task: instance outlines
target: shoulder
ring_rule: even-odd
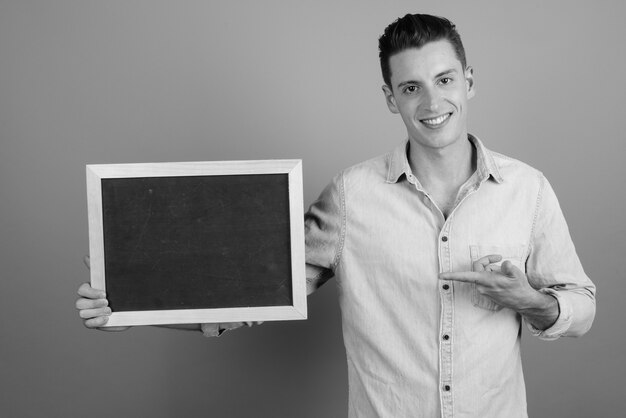
[[[365,196],[369,194],[376,194],[384,189],[383,185],[387,184],[391,162],[394,152],[389,152],[350,166],[337,173],[327,185],[322,192],[318,200],[332,200],[339,204],[343,205],[346,199],[351,199],[358,196]]]
[[[528,183],[539,184],[545,181],[544,174],[536,168],[524,162],[506,155],[493,151],[488,150],[489,154],[492,156],[494,163],[505,182],[511,181],[515,183]]]
[[[388,178],[389,169],[393,155],[394,153],[390,152],[372,158],[349,167],[341,171],[337,177],[340,177],[346,187],[354,188],[363,185],[367,185],[371,186],[377,184],[385,183]]]

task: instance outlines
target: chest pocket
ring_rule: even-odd
[[[480,258],[490,255],[502,255],[502,261],[495,263],[491,266],[501,266],[502,262],[509,261],[516,267],[525,273],[525,264],[524,259],[526,248],[525,244],[511,246],[487,245],[470,245],[470,254],[472,264]],[[493,311],[502,310],[502,306],[498,304],[488,297],[483,295],[476,289],[476,285],[472,283],[472,302],[474,306]]]

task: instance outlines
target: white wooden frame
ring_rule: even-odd
[[[171,324],[286,320],[307,319],[304,239],[303,198],[302,187],[302,160],[253,160],[245,161],[192,162],[168,163],[112,164],[86,165],[89,229],[90,269],[92,287],[106,290],[105,256],[104,251],[101,179],[112,178],[162,177],[261,174],[288,174],[289,196],[292,286],[293,306],[282,306],[231,308],[134,311],[120,311],[112,313],[106,326]]]

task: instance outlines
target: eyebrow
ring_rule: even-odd
[[[423,84],[419,81],[413,80],[408,80],[398,84],[397,87],[399,89],[407,85],[419,85]],[[458,72],[456,69],[452,68],[443,71],[439,73],[434,77],[435,79]]]

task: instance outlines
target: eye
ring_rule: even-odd
[[[440,83],[444,85],[448,85],[448,84],[452,83],[453,79],[450,77],[444,77],[440,79]]]
[[[419,88],[415,85],[408,85],[410,86],[406,86],[403,90],[403,93],[408,94],[413,94],[417,92]]]

